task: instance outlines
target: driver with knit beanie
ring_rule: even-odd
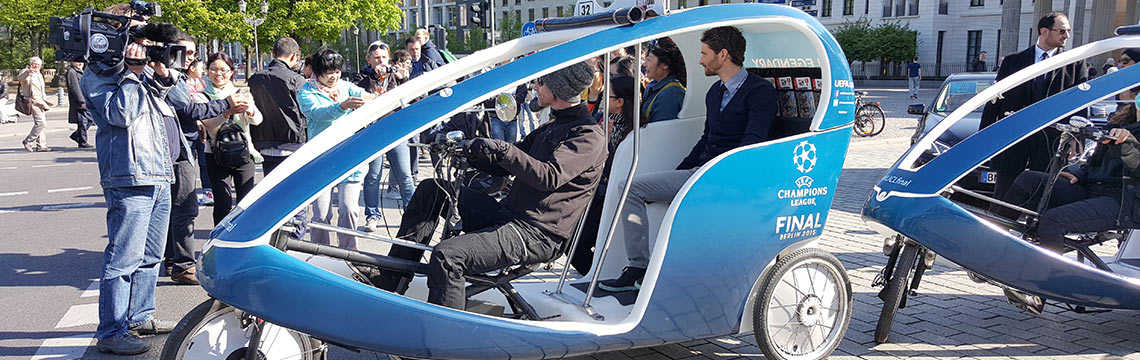
[[[562,245],[571,238],[574,229],[599,181],[607,155],[605,132],[590,115],[585,104],[580,102],[579,95],[593,80],[593,70],[585,63],[577,63],[537,79],[537,91],[540,104],[552,108],[551,120],[515,144],[488,138],[475,138],[467,146],[469,163],[477,169],[494,176],[514,175],[514,183],[508,195],[501,201],[465,188],[460,191],[457,206],[464,234],[439,242],[430,256],[428,275],[429,302],[457,309],[465,309],[465,275],[483,273],[515,265],[545,262],[561,255]],[[446,206],[448,186],[435,179],[423,181],[413,195],[402,219],[397,237],[425,244],[429,243]],[[405,292],[411,274],[383,271],[372,279],[376,286],[389,291]],[[388,255],[418,261],[423,251],[395,245]]]

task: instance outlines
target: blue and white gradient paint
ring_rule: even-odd
[[[540,33],[484,50],[428,73],[373,101],[314,139],[275,171],[213,232],[199,264],[199,280],[211,296],[268,321],[336,343],[412,357],[497,359],[557,357],[662,344],[741,332],[750,293],[767,266],[785,249],[821,235],[848,145],[854,97],[845,56],[829,32],[813,18],[791,7],[754,4],[702,6],[624,27],[600,27],[563,32]],[[650,299],[636,304],[627,318],[616,322],[520,321],[448,309],[372,288],[305,263],[267,245],[269,236],[287,219],[348,172],[402,140],[492,95],[572,63],[618,48],[664,36],[696,32],[730,24],[746,32],[790,33],[807,40],[786,46],[822,63],[824,86],[819,108],[808,133],[732,150],[708,162],[686,184],[665,217],[667,251],[660,254],[660,272],[647,278],[642,296]],[[417,95],[480,68],[531,51],[538,52],[462,82],[408,106],[380,120],[371,121]]]

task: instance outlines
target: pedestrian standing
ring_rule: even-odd
[[[970,72],[986,72],[987,65],[986,67],[987,51],[982,51],[978,56],[978,57],[971,65]]]
[[[390,171],[389,176],[391,180],[388,189],[395,194],[397,199],[402,199],[406,205],[414,192],[415,185],[410,173],[410,158],[407,140],[398,143],[382,157],[378,157],[369,163],[367,173],[364,178],[363,185],[365,224],[362,230],[370,232],[377,230],[381,224],[380,200],[381,196],[380,187],[384,159],[388,158]],[[396,67],[390,65],[389,58],[389,48],[386,44],[377,42],[369,46],[367,61],[369,65],[363,69],[356,85],[375,95],[380,95],[396,87],[401,82],[396,75]]]
[[[297,99],[297,94],[305,82],[305,78],[293,70],[301,61],[301,52],[299,44],[292,37],[282,37],[277,40],[273,48],[273,59],[266,68],[252,75],[248,82],[251,94],[256,105],[264,117],[263,122],[251,128],[250,132],[254,147],[260,152],[264,159],[262,166],[264,174],[268,175],[283,161],[307,141],[306,128],[306,119],[300,111]]]
[[[80,86],[80,80],[83,76],[85,63],[81,62],[72,62],[70,67],[67,72],[67,88],[69,104],[69,112],[68,121],[72,124],[76,124],[76,130],[70,135],[70,139],[76,142],[79,148],[94,148],[88,141],[88,131],[91,121],[91,114],[88,110]]]
[[[47,147],[45,133],[45,112],[51,108],[46,99],[44,78],[41,72],[43,63],[39,57],[30,57],[28,66],[19,73],[20,91],[23,96],[30,104],[31,111],[30,115],[33,120],[33,125],[28,135],[22,142],[25,149],[30,152],[51,152],[51,148]]]
[[[308,133],[314,137],[354,110],[364,105],[364,90],[348,81],[341,80],[341,71],[344,61],[344,57],[332,49],[323,49],[313,56],[313,69],[314,77],[306,82],[298,94],[298,101],[302,112],[308,120]],[[360,211],[359,200],[364,172],[359,168],[351,172],[337,186],[338,226],[349,229],[357,229]],[[331,205],[334,200],[332,190],[322,192],[314,204],[313,221],[326,224],[332,223],[332,210]],[[339,233],[337,245],[342,248],[357,249],[355,236]],[[312,242],[330,244],[330,234],[327,230],[312,229]]]
[[[4,109],[8,106],[9,87],[7,80],[3,74],[0,74],[0,124],[11,123],[15,122],[15,114],[10,114]]]
[[[1105,63],[1102,68],[1105,75],[1112,73],[1119,70],[1115,65],[1115,61],[1111,56],[1106,59]]]
[[[420,43],[422,56],[427,61],[431,63],[433,69],[444,65],[445,61],[437,45],[432,42],[430,38],[430,33],[427,29],[421,28],[416,31],[416,37]]]
[[[908,85],[910,93],[910,97],[913,99],[917,99],[920,86],[921,72],[921,66],[918,61],[918,57],[915,57],[912,62],[907,65],[908,69]]]
[[[229,214],[235,204],[241,201],[254,187],[255,165],[263,160],[250,141],[250,127],[258,125],[262,122],[262,115],[256,106],[256,102],[249,98],[245,98],[251,105],[246,111],[236,114],[229,112],[210,119],[202,120],[202,126],[206,131],[207,139],[206,154],[207,174],[214,189],[215,203],[213,207],[213,219],[215,225],[219,224],[225,216]],[[234,95],[239,91],[233,83],[236,69],[231,58],[223,52],[211,54],[206,63],[209,79],[204,92],[210,100],[224,99]],[[219,140],[217,135],[221,127],[231,120],[241,126],[249,156],[243,164],[235,166],[222,164],[217,161],[217,155],[213,153],[213,145]],[[231,191],[236,192],[236,199],[232,196]]]
[[[198,96],[205,96],[201,94],[205,91],[206,81],[204,78],[206,71],[205,63],[199,60],[195,59],[187,65],[187,73],[186,86],[188,91],[194,100],[198,100]]]

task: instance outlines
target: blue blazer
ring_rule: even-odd
[[[773,84],[750,72],[744,82],[722,111],[720,107],[724,93],[716,90],[721,88],[723,81],[716,81],[706,95],[706,122],[703,134],[688,156],[676,168],[682,170],[696,168],[720,154],[737,147],[763,142],[769,139],[769,131],[777,111],[777,92]]]

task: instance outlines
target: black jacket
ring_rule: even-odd
[[[608,154],[604,129],[590,118],[586,104],[580,104],[572,107],[551,112],[552,120],[529,134],[521,141],[511,146],[498,162],[494,163],[478,158],[471,158],[471,164],[478,169],[495,176],[515,175],[515,180],[509,194],[502,202],[503,206],[497,217],[500,222],[521,220],[544,231],[560,241],[568,240],[591,197],[591,192],[597,187]]]
[[[67,93],[69,104],[69,109],[68,122],[72,124],[80,124],[84,118],[89,122],[92,120],[89,110],[80,108],[85,104],[85,101],[80,84],[80,80],[83,75],[83,70],[72,66],[68,68],[66,77],[67,81]]]
[[[1133,136],[1124,143],[1119,145],[1111,144],[1098,144],[1094,154],[1089,157],[1085,163],[1072,166],[1067,170],[1078,178],[1078,184],[1083,186],[1091,196],[1111,196],[1122,200],[1121,214],[1119,220],[1123,220],[1122,225],[1136,226],[1135,215],[1140,214],[1140,183],[1135,179],[1140,179],[1140,143],[1135,138],[1140,135],[1140,122],[1122,126],[1129,130]],[[1124,176],[1129,176],[1132,180],[1125,181]]]
[[[366,91],[374,93],[374,89],[379,86],[384,86],[384,92],[394,89],[398,84],[394,75],[390,73],[386,73],[386,81],[376,72],[372,66],[366,65],[358,75],[355,78],[352,82]]]
[[[692,169],[701,166],[709,160],[727,151],[739,147],[769,140],[769,132],[777,110],[777,91],[771,83],[754,74],[750,73],[722,112],[720,108],[724,93],[716,90],[722,87],[722,81],[715,82],[706,95],[706,122],[703,134],[688,156],[677,166],[678,170]]]
[[[274,59],[267,68],[251,76],[249,81],[250,91],[258,109],[263,115],[263,122],[259,125],[249,127],[252,141],[258,150],[274,147],[286,143],[303,143],[307,141],[306,128],[308,123],[300,111],[297,99],[297,94],[305,81],[303,77],[289,68],[287,64],[280,60]]]
[[[1084,74],[1084,61],[1076,61],[1047,74],[1045,88],[1034,89],[1034,80],[1027,81],[1004,93],[1003,97],[985,105],[980,123],[982,129],[1005,117],[1006,113],[1016,112],[1031,104],[1058,93],[1087,80]],[[1039,132],[1023,140],[992,159],[990,163],[995,170],[1017,171],[1027,168],[1040,171],[1045,171],[1057,138],[1056,131],[1046,127],[1045,131]],[[1035,44],[1021,52],[1004,57],[995,80],[999,81],[1035,63]],[[1061,53],[1062,49],[1053,56]]]
[[[426,59],[425,62],[431,63],[430,69],[425,69],[425,71],[443,66],[445,61],[433,41],[429,40],[427,42],[421,45],[421,58]]]

